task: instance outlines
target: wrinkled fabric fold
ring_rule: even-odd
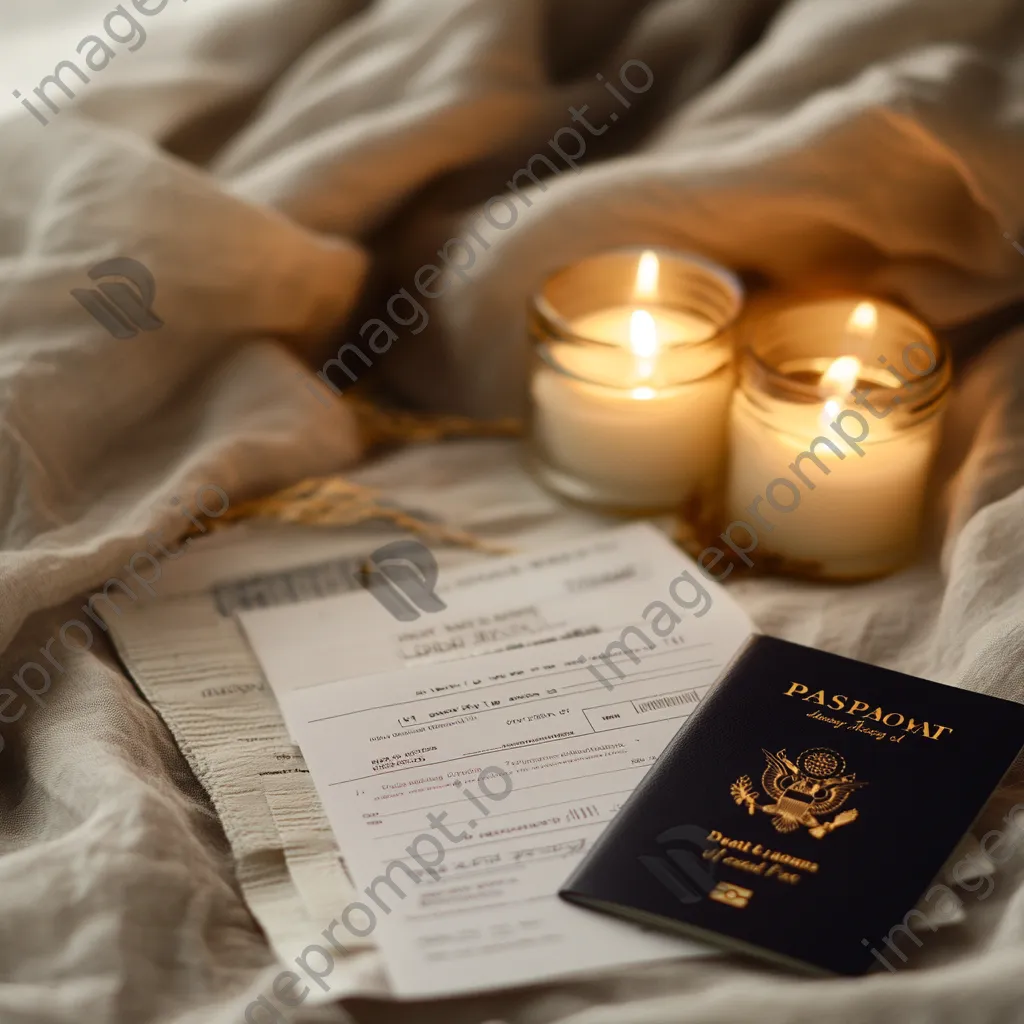
[[[237,503],[310,475],[349,470],[363,455],[351,411],[312,375],[371,318],[386,318],[388,298],[404,288],[423,309],[372,362],[383,381],[413,407],[491,417],[522,412],[527,371],[526,301],[551,270],[608,246],[645,244],[697,249],[759,279],[791,287],[834,285],[902,298],[940,328],[963,324],[1024,299],[1024,255],[1012,244],[1024,227],[1024,18],[1017,0],[877,0],[869,5],[820,0],[661,0],[645,4],[568,0],[172,0],[150,15],[123,4],[146,35],[124,44],[107,34],[114,1],[8,0],[0,24],[0,424],[0,688],[81,609],[74,596],[101,586],[156,534],[170,540],[187,528],[178,506],[211,484]],[[0,1019],[17,1024],[88,1020],[103,1024],[238,1022],[280,969],[240,897],[228,847],[208,801],[164,727],[102,646],[63,659],[46,699],[14,718],[0,699]],[[733,590],[764,631],[945,682],[1024,700],[1024,345],[1021,332],[957,342],[958,380],[931,505],[929,543],[916,566],[890,579],[843,589],[771,580],[739,581]],[[809,982],[726,959],[660,966],[452,1003],[299,1008],[294,1019],[429,1024],[676,1024],[757,1018],[768,1023],[1013,1020],[1024,998],[1024,850],[998,864],[991,899],[962,892],[966,921],[904,946],[910,963],[861,981]],[[98,287],[89,269],[117,257],[139,261],[153,277],[158,327],[115,338],[71,293]],[[980,840],[1022,796],[1018,770],[973,830]],[[454,263],[453,239],[473,247],[427,298],[417,284],[421,267]],[[103,39],[114,55],[100,70],[84,63],[79,41]],[[620,75],[648,67],[651,87],[630,92]],[[60,81],[37,90],[66,61],[77,62],[88,82],[65,68]]]

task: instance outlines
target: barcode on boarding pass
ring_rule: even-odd
[[[679,693],[637,702],[633,702],[638,713],[654,711],[686,704],[698,703],[701,698],[701,694],[694,690],[687,690]]]

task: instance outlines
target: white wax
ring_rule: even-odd
[[[638,508],[674,506],[714,485],[724,461],[728,402],[735,382],[731,368],[715,373],[711,372],[724,361],[720,353],[693,353],[692,360],[686,361],[685,344],[709,338],[717,329],[709,320],[679,312],[646,306],[656,321],[660,351],[644,367],[633,364],[633,375],[610,386],[575,380],[545,365],[538,368],[532,383],[535,422],[534,435],[550,468],[560,475],[559,488],[585,500]],[[631,308],[619,307],[592,314],[573,322],[573,331],[581,336],[619,342],[628,350]],[[608,379],[610,368],[623,365],[622,355],[590,347],[564,354],[564,364],[573,374],[590,379]],[[681,385],[666,384],[666,347],[672,347],[673,374],[684,361],[688,376],[712,375]]]
[[[937,448],[941,416],[895,431],[887,418],[876,419],[868,410],[843,402],[843,407],[858,409],[870,426],[861,457],[828,425],[836,416],[823,417],[820,407],[795,404],[781,416],[773,412],[771,426],[757,416],[747,397],[737,390],[730,413],[729,471],[727,521],[741,520],[753,525],[759,536],[758,548],[748,556],[756,563],[770,554],[795,562],[812,563],[830,577],[854,579],[881,575],[909,561],[916,547],[929,468]],[[756,508],[773,529],[762,526],[750,506],[778,477],[792,482],[799,491],[799,502],[791,512],[779,511],[763,499]],[[830,472],[827,476],[809,457],[801,460],[800,467],[813,489],[791,467],[798,455],[808,450],[810,442],[820,436],[828,438],[845,458],[841,458],[822,443],[814,451]],[[787,507],[796,502],[796,494],[783,484],[771,491],[778,505]],[[855,438],[861,431],[853,417],[845,417],[842,427]],[[740,529],[735,535],[741,545],[748,543],[746,533]]]

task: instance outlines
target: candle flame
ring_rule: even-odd
[[[653,376],[655,360],[659,347],[656,322],[652,314],[645,309],[637,309],[631,314],[629,344],[635,359],[636,376],[639,381],[648,380]],[[635,287],[636,298],[657,298],[660,266],[657,255],[651,251],[645,251],[639,260]],[[638,386],[632,390],[632,396],[639,400],[649,400],[655,397],[656,391],[648,386]]]
[[[876,307],[872,302],[864,301],[857,305],[853,311],[847,323],[847,333],[857,334],[867,337],[873,336],[877,330],[878,318],[878,312]]]
[[[654,318],[648,310],[638,309],[631,314],[630,325],[630,348],[634,355],[641,359],[650,359],[656,354],[658,347],[657,327]]]
[[[862,364],[857,357],[843,356],[836,359],[822,374],[820,386],[838,397],[826,401],[819,421],[823,429],[827,429],[830,423],[836,419],[843,407],[840,397],[849,393],[855,386],[859,377]]]
[[[635,287],[635,294],[637,298],[657,298],[658,292],[660,265],[656,253],[652,251],[644,251],[638,263]]]
[[[657,326],[651,313],[645,310],[636,310],[631,314],[630,325],[630,347],[635,359],[636,377],[640,380],[647,380],[653,377],[655,358],[658,348]],[[649,395],[640,395],[634,390],[634,397],[643,398],[653,397],[653,393]],[[648,391],[647,387],[636,390]]]
[[[856,385],[861,373],[862,365],[861,360],[854,356],[844,355],[834,360],[823,373],[820,380],[820,388],[837,397],[826,400],[819,420],[824,430],[837,418],[844,407],[843,396],[848,395]],[[863,301],[854,308],[846,324],[846,332],[847,336],[873,337],[877,330],[878,318],[877,306],[868,301]]]
[[[859,377],[862,365],[859,358],[852,356],[843,356],[836,359],[823,373],[820,383],[821,387],[837,394],[847,393],[853,389]]]

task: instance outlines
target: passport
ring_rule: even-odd
[[[875,945],[915,907],[1024,745],[1024,705],[928,681],[764,635],[750,638],[607,827],[558,895],[571,902],[814,973],[860,975],[876,964]]]

